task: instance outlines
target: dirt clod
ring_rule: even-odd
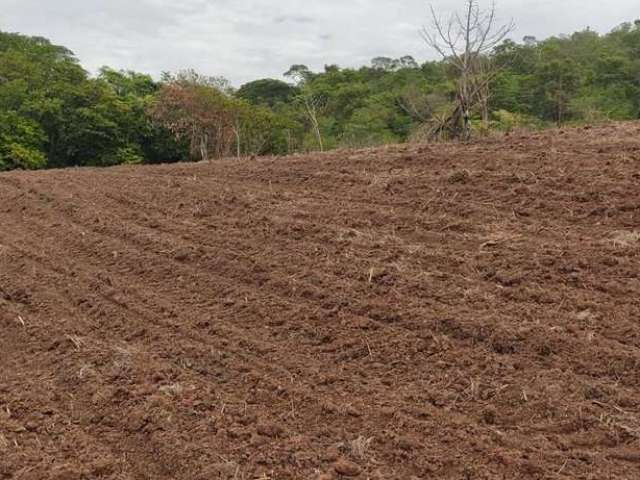
[[[268,437],[274,438],[282,436],[284,433],[283,427],[274,423],[266,422],[262,422],[257,424],[256,429],[259,434]]]
[[[448,182],[452,184],[459,183],[468,183],[471,178],[471,176],[468,170],[461,170],[453,173],[447,178]]]
[[[334,470],[340,475],[351,477],[358,476],[362,470],[360,466],[355,463],[345,459],[341,459],[334,463]]]

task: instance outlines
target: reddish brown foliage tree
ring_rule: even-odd
[[[189,140],[192,157],[204,160],[211,158],[219,158],[227,155],[231,152],[235,141],[234,128],[234,118],[228,96],[217,87],[196,77],[178,77],[165,84],[161,89],[154,104],[150,110],[151,117],[157,122],[172,132],[178,140]]]

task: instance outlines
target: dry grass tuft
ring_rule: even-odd
[[[640,419],[635,415],[628,413],[621,413],[619,414],[606,416],[603,421],[608,425],[625,434],[630,437],[640,440]]]
[[[626,411],[616,406],[613,406],[594,400],[593,403],[602,407],[613,411],[607,412],[602,414],[599,419],[602,423],[612,430],[625,436],[640,440],[640,418],[635,414]]]
[[[374,439],[373,437],[368,438],[360,436],[353,440],[339,444],[339,449],[357,459],[366,460],[369,456],[369,451],[372,443]]]
[[[615,247],[624,248],[630,247],[640,243],[640,232],[632,231],[634,232],[626,231],[616,231],[612,233],[612,242]]]
[[[161,392],[169,396],[177,396],[181,394],[184,390],[184,389],[180,384],[176,383],[174,384],[162,386],[159,388],[160,392]]]
[[[84,345],[84,342],[82,338],[76,335],[66,335],[67,339],[75,346],[76,350],[81,350]]]

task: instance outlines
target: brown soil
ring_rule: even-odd
[[[640,479],[640,124],[621,125],[514,136],[467,145],[401,146],[321,155],[164,166],[0,174],[0,479],[472,479]]]

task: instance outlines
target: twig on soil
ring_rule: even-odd
[[[606,404],[602,402],[600,402],[596,400],[592,400],[592,403],[599,406],[603,408],[612,408],[623,414],[627,414],[628,413],[619,407],[614,405],[612,405]]]
[[[77,350],[80,350],[83,343],[82,339],[80,337],[72,335],[66,335],[67,338],[73,343]]]
[[[369,343],[367,338],[365,336],[364,338],[368,351],[370,357],[373,357],[373,354]]]
[[[560,469],[556,473],[557,477],[558,476],[563,472],[567,465],[569,461],[569,459],[566,459],[564,463]]]
[[[287,415],[291,418],[295,418],[296,416],[296,411],[295,407],[294,400],[292,397],[290,400],[290,411]]]
[[[499,243],[499,241],[494,240],[490,240],[480,245],[480,249],[483,249],[487,247],[493,247],[498,245]]]

